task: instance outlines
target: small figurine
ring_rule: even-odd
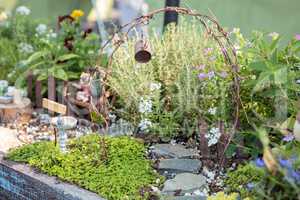
[[[80,77],[80,83],[78,84],[73,84],[76,88],[80,90],[76,94],[76,100],[81,101],[85,103],[90,101],[91,93],[90,85],[91,77],[89,73],[82,73]]]

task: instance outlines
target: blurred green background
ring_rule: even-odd
[[[259,30],[268,32],[272,32],[274,31],[283,34],[285,38],[291,37],[296,33],[300,33],[300,28],[298,20],[300,17],[300,0],[181,0],[181,6],[192,8],[201,12],[215,15],[224,27],[234,28],[235,27],[240,27],[243,33],[249,34],[253,30]],[[91,8],[91,4],[90,0],[0,0],[0,5],[6,1],[12,4],[15,2],[20,5],[24,5],[29,6],[32,10],[32,16],[35,18],[43,18],[54,21],[58,15],[62,15],[68,13],[75,8],[80,8],[88,12]],[[150,10],[164,6],[165,2],[164,0],[146,0],[150,5]],[[152,24],[155,29],[161,30],[162,22],[162,16],[158,16]]]

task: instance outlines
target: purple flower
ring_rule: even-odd
[[[289,134],[285,136],[283,136],[285,137],[281,140],[285,142],[290,142],[294,140],[295,138],[293,134]]]
[[[255,161],[256,166],[259,167],[265,167],[265,164],[262,158],[257,158]]]
[[[300,181],[300,175],[299,171],[292,170],[289,172],[289,176],[295,180],[295,181],[299,183]]]
[[[213,48],[205,48],[204,51],[204,55],[209,55],[213,50]]]
[[[246,185],[246,186],[248,190],[252,190],[255,186],[255,184],[251,182]]]
[[[291,160],[285,159],[280,158],[279,161],[280,166],[284,167],[285,168],[291,169],[292,168],[292,164]]]
[[[207,74],[203,73],[199,73],[198,76],[199,79],[202,80],[206,79],[207,78]]]
[[[295,37],[296,40],[299,41],[300,41],[300,34],[296,34]]]
[[[227,49],[225,48],[221,48],[222,53],[225,55],[227,54]]]
[[[202,70],[204,70],[206,66],[205,64],[202,64],[198,66],[197,69]]]
[[[215,75],[214,71],[210,71],[210,73],[209,71],[207,75],[209,79],[212,79]]]
[[[229,74],[225,71],[223,71],[219,73],[219,76],[223,78],[226,78],[228,75]]]

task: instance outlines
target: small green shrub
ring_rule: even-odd
[[[179,26],[169,26],[163,36],[154,35],[149,38],[153,51],[153,58],[149,63],[143,64],[137,63],[134,59],[134,48],[135,40],[130,40],[126,44],[121,46],[114,56],[112,71],[108,84],[121,100],[118,108],[122,108],[122,114],[125,115],[126,119],[144,131],[145,130],[150,133],[159,135],[162,139],[173,138],[177,136],[189,137],[197,131],[199,118],[205,118],[212,127],[219,120],[225,121],[226,125],[232,118],[232,113],[230,109],[232,102],[231,88],[232,80],[231,67],[225,64],[221,50],[218,46],[215,41],[203,32],[198,24],[194,23],[189,24],[183,23]]]
[[[214,196],[210,196],[209,195],[208,200],[237,200],[239,196],[237,193],[234,193],[226,195],[224,192],[219,192]]]
[[[260,181],[264,174],[264,170],[255,167],[255,166],[251,164],[247,164],[243,166],[239,166],[237,170],[230,172],[228,172],[227,176],[228,176],[226,180],[225,179],[225,184],[228,188],[230,192],[239,192],[243,198],[244,198],[248,197],[252,195],[250,190],[247,189],[248,184],[254,184]]]
[[[27,145],[11,151],[8,155],[8,159],[20,162],[24,162],[39,169],[43,172],[52,176],[56,176],[64,180],[78,185],[89,190],[97,193],[110,200],[139,199],[145,199],[145,197],[140,196],[139,191],[141,188],[153,183],[159,176],[153,172],[150,162],[145,157],[145,146],[134,139],[126,137],[116,138],[105,137],[105,142],[107,149],[107,157],[104,161],[102,155],[101,138],[97,135],[89,135],[75,140],[71,140],[68,145],[69,153],[65,154],[61,154],[59,150],[53,143],[47,142],[38,143]]]

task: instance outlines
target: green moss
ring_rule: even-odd
[[[93,191],[110,200],[137,199],[146,199],[139,195],[139,190],[154,182],[159,176],[153,172],[150,162],[145,157],[145,150],[144,145],[140,143],[136,140],[128,137],[114,138],[105,137],[104,139],[107,152],[104,160],[101,136],[95,135],[89,135],[79,139],[71,140],[68,145],[69,153],[65,154],[61,154],[59,150],[53,143],[47,142],[37,143],[21,147],[12,151],[8,154],[7,158],[15,161],[29,163],[30,165],[39,169],[43,172],[52,176],[56,176],[64,180],[78,185],[89,190]]]
[[[258,168],[251,164],[248,164],[243,166],[239,166],[237,170],[230,172],[228,172],[227,176],[228,176],[226,180],[225,181],[225,186],[230,189],[228,190],[231,192],[238,192],[240,193],[242,198],[250,197],[253,195],[250,190],[247,189],[247,184],[249,183],[254,184],[260,181],[264,175],[264,170]]]

